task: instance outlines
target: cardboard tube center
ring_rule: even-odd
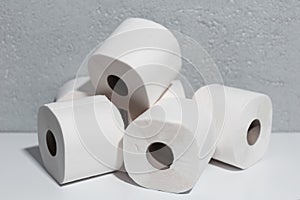
[[[249,145],[254,145],[257,141],[260,135],[261,127],[260,121],[258,119],[254,119],[256,120],[253,120],[248,129],[247,136],[247,141]]]
[[[109,75],[107,78],[107,82],[110,88],[119,95],[122,96],[127,96],[128,94],[128,88],[126,84],[122,79],[117,76],[113,75]]]
[[[57,147],[56,140],[54,136],[54,135],[51,130],[48,130],[46,134],[46,141],[49,153],[50,153],[50,155],[54,157],[55,156],[56,156],[57,151]]]
[[[172,151],[170,147],[165,144],[158,142],[150,144],[147,150],[147,158],[150,164],[154,167],[160,170],[162,170],[169,169],[171,165],[172,165],[174,160],[174,156]]]

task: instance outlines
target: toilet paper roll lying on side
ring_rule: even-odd
[[[242,169],[245,169],[253,165],[262,158],[267,149],[270,137],[272,124],[272,103],[270,99],[267,95],[219,85],[210,85],[199,89],[195,94],[194,97],[197,101],[207,105],[216,119],[216,129],[219,130],[220,136],[215,153],[213,157],[215,159]]]
[[[94,95],[95,91],[95,90],[88,76],[84,76],[86,77],[78,77],[67,82],[60,88],[59,89],[56,96],[55,101],[63,101],[75,99],[79,99],[85,97]]]
[[[131,178],[138,184],[146,188],[176,193],[180,193],[185,192],[193,188],[208,163],[214,152],[213,151],[205,157],[201,157],[206,135],[210,135],[214,130],[213,119],[211,114],[204,108],[201,110],[197,110],[197,106],[195,101],[188,99],[179,99],[169,98],[161,101],[134,120],[126,129],[123,141],[123,146],[124,162],[126,170]]]
[[[123,163],[122,149],[118,147],[122,144],[124,125],[119,112],[115,106],[104,96],[87,97],[77,100],[52,103],[43,106],[39,109],[38,118],[38,137],[41,156],[46,169],[54,178],[60,184],[62,184],[114,171],[119,169]]]
[[[128,111],[133,119],[143,112],[156,102],[170,84],[172,80],[174,80],[181,68],[181,54],[179,45],[173,34],[167,29],[161,25],[149,20],[134,18],[129,18],[122,23],[95,53],[90,59],[88,65],[89,74],[98,94],[105,94],[117,107]]]

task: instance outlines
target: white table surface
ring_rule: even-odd
[[[201,177],[197,185],[190,193],[184,194],[172,194],[156,191],[146,189],[133,184],[126,174],[120,172],[92,178],[63,186],[59,186],[48,174],[42,166],[37,145],[37,138],[36,134],[0,134],[0,200],[14,199],[47,200],[68,199],[72,200],[77,199],[85,199],[89,200],[98,199],[111,200],[126,199],[130,200],[139,199],[147,200],[154,199],[159,199],[166,200],[173,199],[188,200],[198,199],[264,199],[296,200],[300,199],[300,134],[295,133],[291,134],[283,133],[281,134],[272,134],[270,146],[267,153],[262,161],[248,170],[242,171],[217,163],[210,164]]]

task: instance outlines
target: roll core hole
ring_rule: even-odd
[[[247,136],[247,141],[249,145],[254,145],[257,141],[259,137],[261,129],[261,125],[259,120],[258,119],[254,119],[256,120],[253,120],[248,129]]]
[[[46,139],[48,150],[50,154],[50,155],[54,157],[55,156],[57,152],[57,147],[56,140],[54,136],[54,135],[51,130],[48,130],[46,134]]]
[[[107,79],[108,84],[110,88],[118,94],[122,96],[127,96],[128,94],[128,90],[127,86],[123,80],[117,76],[113,75],[109,75]]]
[[[170,147],[164,144],[165,143],[155,142],[157,143],[153,143],[148,147],[147,152],[147,158],[150,164],[154,167],[160,170],[164,170],[170,168],[170,167],[173,163],[174,159],[174,156],[172,151]]]

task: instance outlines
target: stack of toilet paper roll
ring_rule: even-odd
[[[94,53],[88,60],[88,68],[89,76],[76,78],[69,81],[60,88],[54,102],[44,105],[39,109],[38,118],[38,134],[40,151],[45,168],[59,184],[63,184],[120,170],[123,164],[129,176],[139,185],[145,188],[175,193],[182,193],[191,190],[196,184],[211,159],[215,159],[242,169],[249,168],[260,160],[268,147],[272,123],[272,104],[270,98],[263,94],[248,91],[219,85],[207,85],[196,91],[192,99],[187,99],[182,83],[176,78],[181,68],[181,56],[180,45],[172,33],[161,25],[148,20],[136,18],[131,18],[124,21]]]

